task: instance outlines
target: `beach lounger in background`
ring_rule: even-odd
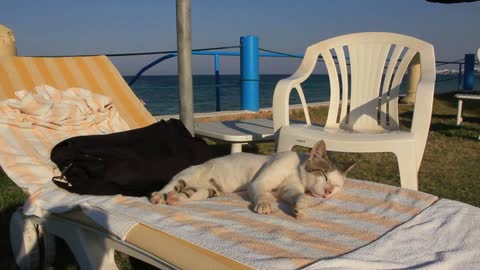
[[[428,266],[432,268],[473,269],[480,264],[480,252],[478,248],[480,215],[480,209],[461,203],[438,198],[426,193],[365,181],[348,179],[343,189],[329,199],[314,199],[304,218],[296,220],[284,205],[275,205],[276,211],[270,215],[259,215],[250,210],[246,194],[230,194],[201,201],[183,203],[175,206],[151,205],[146,198],[119,196],[82,196],[70,193],[53,185],[49,178],[37,179],[40,171],[52,176],[52,161],[46,160],[33,164],[34,157],[45,156],[49,146],[62,136],[72,136],[88,131],[79,129],[65,129],[60,132],[10,125],[5,122],[0,122],[1,166],[13,181],[22,188],[33,187],[23,208],[14,213],[11,220],[11,239],[17,262],[23,270],[38,267],[41,253],[45,264],[52,260],[52,235],[65,239],[82,269],[116,269],[112,251],[118,250],[162,269],[349,269],[415,268]],[[47,84],[57,89],[80,87],[94,92],[110,98],[115,108],[109,115],[123,129],[122,120],[130,128],[145,126],[153,122],[153,118],[126,85],[122,77],[105,56],[89,57],[45,58],[15,57],[0,58],[0,95],[2,99],[15,98],[15,91],[32,90],[38,85]]]
[[[327,150],[345,152],[393,152],[397,157],[400,173],[401,187],[418,190],[418,172],[426,144],[430,124],[433,102],[435,78],[435,60],[434,49],[431,44],[412,37],[393,33],[367,32],[344,35],[323,41],[308,47],[303,60],[297,71],[290,77],[279,81],[275,89],[273,101],[273,110],[274,130],[279,133],[277,151],[289,150],[296,145],[311,147],[320,139],[326,142]],[[324,127],[311,125],[301,84],[312,74],[319,58],[325,63],[330,81],[330,103],[327,121]],[[401,81],[410,62],[417,53],[420,57],[421,73],[417,91],[411,129],[406,131],[400,129],[398,110],[398,99]],[[288,106],[290,93],[293,89],[297,90],[304,106],[304,111],[308,124],[290,124]]]
[[[478,94],[458,93],[453,96],[458,100],[457,103],[457,108],[456,125],[458,126],[462,123],[463,119],[462,117],[463,103],[464,100],[475,100],[480,101],[480,95]],[[477,57],[480,61],[480,47],[477,51]],[[480,135],[479,138],[480,140]]]

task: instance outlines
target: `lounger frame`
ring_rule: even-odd
[[[101,231],[90,226],[66,219],[59,216],[53,215],[47,217],[25,216],[24,214],[24,218],[29,220],[37,226],[41,227],[49,234],[63,239],[67,244],[71,250],[81,269],[90,269],[111,270],[118,269],[114,259],[114,251],[116,250],[150,264],[161,269],[169,269],[173,270],[180,269],[166,261],[110,234]],[[18,211],[22,211],[20,207]]]

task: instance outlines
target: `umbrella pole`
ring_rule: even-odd
[[[192,75],[191,52],[191,23],[190,4],[190,0],[176,0],[176,15],[177,39],[178,61],[179,98],[180,115],[180,119],[193,136],[194,133],[193,128],[193,90]]]

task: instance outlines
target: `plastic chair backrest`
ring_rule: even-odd
[[[330,39],[313,45],[307,48],[304,62],[315,63],[318,57],[322,57],[327,69],[330,81],[330,104],[326,127],[331,128],[340,128],[359,131],[399,130],[398,105],[398,97],[401,83],[409,64],[417,53],[421,56],[424,51],[432,49],[431,45],[423,41],[410,37],[392,33],[357,33]]]

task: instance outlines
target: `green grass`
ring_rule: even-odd
[[[436,96],[435,100],[431,126],[427,144],[419,174],[419,190],[441,197],[464,202],[480,208],[480,144],[478,137],[480,133],[480,101],[464,101],[464,122],[458,128],[455,123],[456,103],[451,94],[446,95]],[[357,166],[350,172],[350,177],[399,186],[399,177],[397,161],[394,155],[390,153],[357,154],[347,153],[331,153],[331,157],[338,163],[346,163],[357,161]],[[0,251],[0,269],[16,269],[11,253],[9,243],[9,220],[11,215],[16,208],[22,205],[25,197],[20,189],[14,185],[12,181],[0,171]],[[58,257],[53,269],[79,269],[64,243],[60,242],[57,249]],[[116,259],[122,269],[146,269],[145,265],[139,262],[131,260],[125,255],[117,253]],[[245,147],[246,151],[255,153],[268,154],[274,152],[273,143],[257,143]],[[412,106],[401,105],[400,110],[401,123],[405,128],[410,125]],[[311,112],[313,123],[325,123],[326,108],[313,108]],[[229,153],[229,146],[224,144],[217,144],[210,142],[217,155],[224,155]],[[301,114],[293,113],[292,117],[298,119],[302,118]],[[303,151],[306,149],[297,149]]]

